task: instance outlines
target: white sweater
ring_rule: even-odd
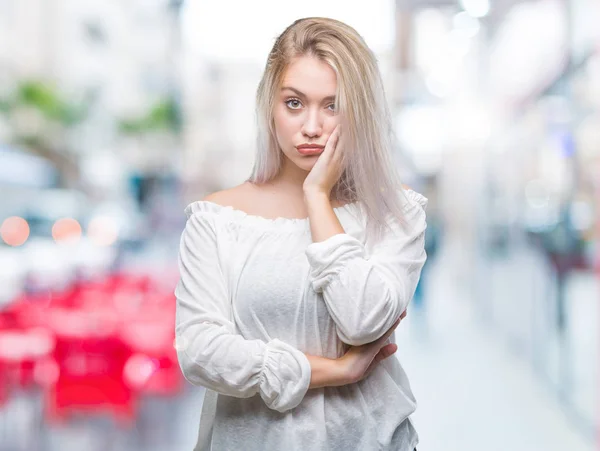
[[[359,345],[376,340],[386,332],[406,308],[414,293],[426,256],[424,245],[426,197],[406,189],[405,225],[393,222],[393,231],[375,246],[365,245],[365,225],[357,217],[358,203],[350,204],[334,209],[345,231],[320,242],[312,243],[309,219],[265,218],[207,201],[196,201],[184,209],[188,219],[180,240],[179,261],[180,279],[177,286],[176,345],[180,367],[189,383],[207,388],[202,409],[197,450],[226,451],[390,450],[412,451],[419,441],[409,417],[417,407],[407,377],[397,358],[384,359],[363,381],[343,386],[310,389],[311,367],[305,354],[335,358],[343,356],[350,345]],[[402,347],[395,355],[402,359]]]

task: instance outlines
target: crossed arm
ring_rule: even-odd
[[[308,389],[328,385],[342,385],[345,377],[331,359],[308,355],[277,338],[266,343],[261,340],[247,340],[237,333],[231,315],[225,281],[220,267],[215,225],[210,215],[197,213],[190,215],[181,239],[179,257],[180,280],[175,290],[177,301],[176,330],[178,360],[184,376],[190,382],[229,396],[244,398],[259,394],[269,408],[282,412],[296,407],[302,400]],[[423,242],[425,223],[423,208],[416,203],[411,215],[412,231],[397,228],[381,246],[373,249],[368,255],[362,243],[344,232],[331,207],[322,199],[314,199],[310,205],[311,215],[322,215],[321,220],[311,221],[311,232],[314,228],[313,243],[306,249],[313,290],[322,294],[341,340],[351,345],[359,345],[372,342],[384,335],[405,310],[414,292],[425,257]]]

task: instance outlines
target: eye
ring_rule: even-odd
[[[331,111],[336,112],[336,108],[334,103],[331,104],[327,107],[332,109],[331,110]]]
[[[292,98],[287,100],[286,99],[285,103],[289,108],[294,110],[299,109],[299,108],[301,105],[300,99]]]

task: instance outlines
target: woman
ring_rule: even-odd
[[[419,439],[408,416],[417,408],[406,376],[397,359],[387,359],[398,347],[388,341],[403,316],[412,297],[425,259],[424,242],[426,198],[415,192],[403,189],[393,168],[390,121],[376,59],[355,30],[339,21],[319,17],[297,20],[280,35],[271,50],[257,94],[259,128],[257,153],[252,175],[244,184],[213,194],[186,207],[187,223],[182,235],[179,257],[181,278],[175,291],[177,299],[176,344],[181,370],[190,383],[207,388],[201,416],[197,450],[227,451],[326,450],[378,450],[413,451]]]

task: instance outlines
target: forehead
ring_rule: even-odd
[[[292,87],[304,93],[309,97],[322,98],[335,95],[337,84],[337,78],[334,70],[326,63],[314,57],[302,56],[293,59],[288,66],[283,78],[282,87]]]

